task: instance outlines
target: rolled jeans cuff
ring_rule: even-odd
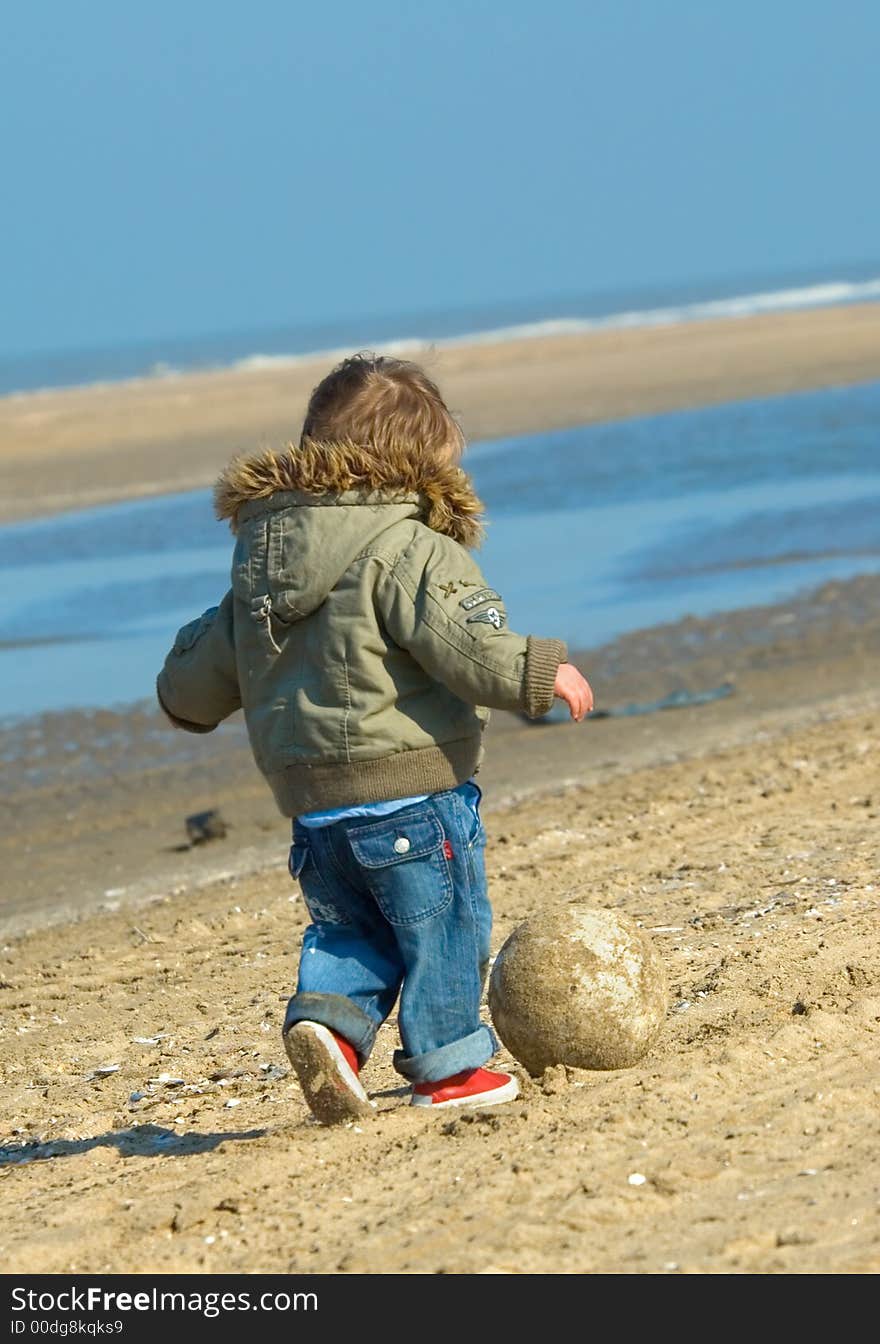
[[[365,1064],[373,1048],[378,1027],[369,1016],[347,997],[339,994],[304,991],[295,994],[288,1003],[283,1029],[285,1035],[296,1022],[305,1020],[319,1023],[340,1035],[356,1050],[361,1067]]]
[[[395,1051],[393,1062],[395,1068],[402,1076],[415,1083],[432,1082],[443,1080],[467,1069],[480,1068],[500,1049],[493,1031],[488,1026],[481,1024],[477,1030],[459,1040],[416,1056],[406,1057],[401,1050]]]

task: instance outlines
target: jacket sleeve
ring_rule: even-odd
[[[157,694],[160,705],[169,719],[178,727],[197,733],[211,732],[222,721],[242,705],[236,667],[232,615],[233,598],[230,590],[218,607],[211,608],[179,631],[157,680]]]
[[[489,586],[470,554],[455,542],[435,533],[427,557],[420,546],[417,562],[414,548],[382,576],[375,594],[385,626],[393,641],[407,650],[426,672],[467,703],[506,710],[519,710],[535,718],[547,713],[553,705],[557,667],[568,659],[566,645],[560,640],[518,635],[508,628],[506,608],[500,594]]]

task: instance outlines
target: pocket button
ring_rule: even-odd
[[[398,854],[405,854],[409,852],[411,845],[409,839],[405,837],[398,837],[393,844],[394,851]]]

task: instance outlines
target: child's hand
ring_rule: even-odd
[[[563,663],[558,666],[554,688],[554,695],[567,703],[573,720],[580,722],[587,713],[591,712],[594,706],[593,692],[589,684],[576,667],[569,663]]]

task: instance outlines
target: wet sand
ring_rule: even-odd
[[[880,305],[869,304],[677,325],[447,348],[417,356],[437,379],[471,439],[484,439],[713,403],[880,379]],[[298,435],[308,392],[328,368],[326,360],[286,368],[205,373],[0,398],[0,522],[136,496],[196,488],[211,483],[229,456],[263,442],[283,442]]]
[[[290,834],[254,764],[240,714],[209,736],[185,734],[171,727],[152,703],[126,709],[50,714],[0,727],[0,800],[8,823],[0,831],[0,937],[71,920],[102,907],[136,906],[169,892],[186,893],[224,877],[283,868]],[[487,738],[487,758],[479,776],[488,815],[525,795],[557,787],[562,779],[599,786],[609,776],[659,761],[714,750],[719,741],[742,741],[825,712],[826,705],[875,689],[880,658],[880,575],[826,586],[783,607],[756,608],[703,620],[691,619],[626,636],[604,648],[574,656],[592,683],[601,710],[640,705],[683,691],[702,693],[731,683],[735,693],[713,704],[574,724],[564,721],[534,723],[515,715],[494,713]],[[225,840],[189,849],[185,827],[187,815],[218,808],[230,828]]]

